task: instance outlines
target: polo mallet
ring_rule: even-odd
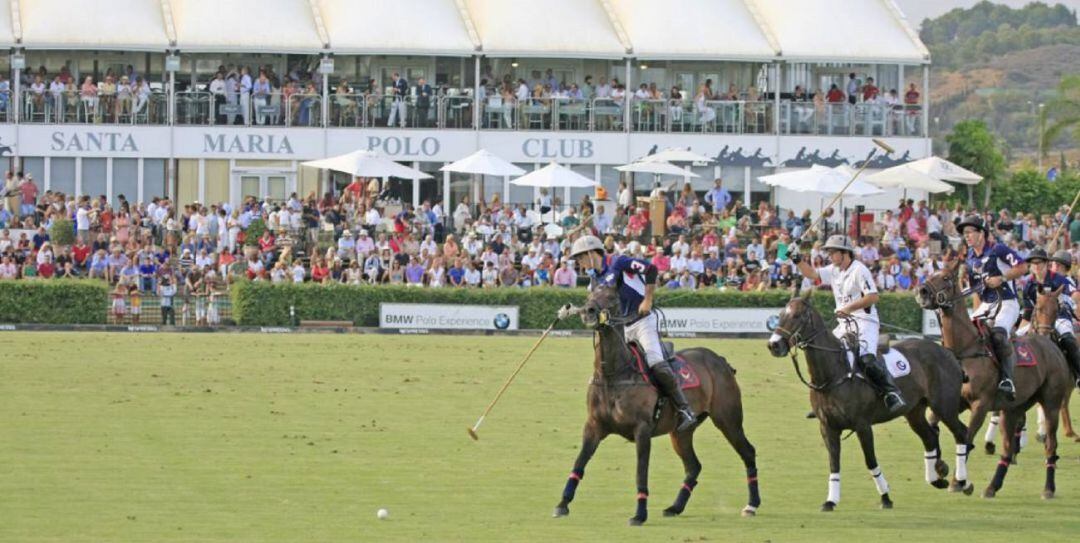
[[[1056,250],[1060,233],[1065,224],[1069,222],[1072,216],[1073,209],[1074,207],[1080,199],[1080,191],[1079,191],[1069,207],[1067,212],[1065,218],[1055,231],[1053,236],[1050,242],[1051,250]]]
[[[863,172],[867,167],[876,154],[879,148],[883,150],[888,154],[894,153],[894,149],[882,140],[875,138],[871,138],[877,148],[873,148],[869,156],[863,161],[863,165],[858,169],[852,177],[824,208],[829,209],[841,198],[846,191]],[[807,236],[825,217],[824,210],[816,221],[800,235],[799,242],[803,241]]]
[[[479,440],[477,432],[486,417],[493,408],[532,355],[556,325],[560,319],[556,318],[543,333],[510,376],[494,398],[473,426],[467,430],[470,437],[474,440]]]

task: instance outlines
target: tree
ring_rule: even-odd
[[[1075,139],[1080,139],[1080,75],[1074,75],[1063,76],[1058,88],[1058,96],[1046,106],[1044,127],[1047,120],[1052,120],[1042,134],[1041,147],[1044,159],[1046,157],[1050,146],[1063,132],[1071,131]]]
[[[989,207],[992,183],[1001,177],[1005,170],[1005,161],[998,142],[987,128],[986,124],[980,120],[967,120],[955,124],[952,133],[947,136],[949,160],[984,177],[980,185],[983,191],[983,207]],[[973,195],[969,187],[969,206],[973,205]]]

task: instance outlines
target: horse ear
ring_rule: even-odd
[[[801,297],[802,301],[809,304],[812,298],[814,290],[815,290],[813,286],[811,286],[804,291]]]

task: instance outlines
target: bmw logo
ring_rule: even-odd
[[[501,330],[505,330],[509,327],[511,322],[509,316],[504,313],[498,313],[494,319],[494,325],[497,329]]]
[[[766,321],[766,327],[770,332],[775,330],[779,325],[780,319],[778,315],[774,315],[769,317]]]

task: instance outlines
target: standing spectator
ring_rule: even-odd
[[[241,68],[241,74],[238,83],[239,102],[244,125],[250,125],[250,116],[251,104],[250,99],[253,86],[253,82],[251,77],[249,68],[245,66]]]
[[[266,108],[269,104],[271,90],[271,85],[269,80],[265,71],[261,71],[258,78],[253,84],[252,93],[254,100],[254,106],[256,114],[256,124],[263,125],[266,121]]]
[[[881,90],[874,84],[874,79],[868,76],[866,84],[862,88],[862,97],[864,102],[874,102],[877,98]]]
[[[392,78],[392,85],[393,89],[392,100],[387,126],[392,127],[396,121],[400,123],[400,128],[405,128],[406,124],[407,107],[405,99],[408,93],[409,89],[408,81],[397,72],[394,72]]]
[[[19,186],[19,190],[21,194],[21,200],[20,217],[33,216],[36,212],[36,204],[39,191],[37,186],[33,182],[32,177],[28,176],[23,179]],[[19,172],[18,177],[22,179],[22,172]]]
[[[428,127],[429,114],[433,95],[432,87],[426,83],[425,78],[419,78],[416,88],[416,99],[417,121],[418,126],[423,127]]]
[[[722,178],[715,178],[714,187],[707,192],[704,198],[705,202],[710,205],[712,213],[717,214],[731,203],[732,198],[730,192],[722,186]]]
[[[859,84],[855,73],[849,73],[849,80],[847,81],[846,90],[847,99],[849,104],[856,104],[859,90]]]
[[[916,88],[915,83],[911,83],[904,96],[905,114],[906,125],[909,135],[917,133],[916,124],[920,117],[920,110],[919,106],[920,100],[920,93]]]

